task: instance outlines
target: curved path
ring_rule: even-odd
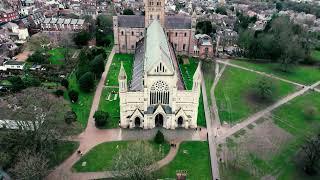
[[[115,52],[115,48],[113,48],[110,54],[104,71],[98,85],[97,86],[89,116],[87,126],[84,132],[77,136],[73,137],[69,137],[68,140],[79,141],[79,150],[84,154],[97,145],[104,142],[118,141],[129,140],[148,140],[153,139],[155,135],[159,129],[156,128],[151,130],[141,130],[113,129],[104,130],[98,129],[95,126],[94,120],[93,116],[96,110],[98,110],[100,99],[104,86],[105,81]],[[53,180],[70,180],[74,179],[76,180],[85,179],[83,180],[92,179],[96,179],[110,177],[113,175],[109,172],[88,172],[80,173],[72,172],[72,166],[81,158],[76,151],[71,156],[58,166],[50,173],[46,179]],[[195,140],[206,141],[207,128],[201,128],[201,131],[191,130],[179,129],[172,131],[173,130],[160,129],[163,133],[165,137],[168,141],[172,141],[177,142],[177,148],[171,148],[167,156],[163,159],[158,162],[158,169],[166,165],[173,160],[177,152],[180,142],[187,140]]]

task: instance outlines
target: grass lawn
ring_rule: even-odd
[[[49,60],[51,64],[59,65],[64,64],[64,52],[62,51],[65,51],[65,48],[55,48],[50,50],[49,49],[48,54],[50,54]]]
[[[99,110],[101,110],[109,113],[110,117],[110,119],[105,128],[116,128],[119,126],[120,112],[120,107],[119,105],[120,101],[118,93],[119,88],[111,88],[105,87],[102,92],[102,94],[99,105]],[[117,93],[116,94],[112,93],[113,91]],[[116,100],[113,99],[116,97]]]
[[[271,104],[273,102],[265,103],[260,103],[255,100],[251,96],[253,90],[258,82],[262,77],[261,75],[251,72],[231,67],[227,67],[224,72],[220,80],[215,89],[215,93],[219,114],[221,121],[228,122],[226,123],[233,124],[239,122],[247,117],[252,114]],[[292,92],[295,90],[295,86],[281,81],[274,80],[273,82],[277,89],[274,98],[276,100]]]
[[[320,62],[320,51],[315,50],[311,52],[311,57],[315,59],[316,61]]]
[[[1,80],[0,83],[0,85],[9,86],[13,85],[12,84],[10,81],[6,80]]]
[[[212,105],[211,94],[210,92],[213,85],[213,84],[215,77],[215,64],[213,62],[209,61],[210,62],[203,61],[202,66],[203,78],[205,82],[206,88],[207,97],[208,101],[208,105],[210,106]]]
[[[231,63],[263,72],[269,73],[285,79],[286,79],[299,83],[310,85],[320,80],[320,71],[319,67],[315,66],[304,66],[302,65],[296,66],[292,72],[283,72],[276,68],[280,66],[281,65],[274,63],[257,63],[245,61],[236,60],[232,61],[231,62]]]
[[[206,127],[206,122],[204,109],[203,98],[202,93],[201,91],[199,102],[198,110],[197,125],[200,126]]]
[[[277,179],[286,180],[300,179],[313,180],[320,179],[320,174],[313,176],[307,176],[303,171],[303,167],[296,166],[298,152],[299,150],[309,137],[315,136],[319,133],[320,127],[320,93],[310,92],[293,100],[277,109],[272,112],[274,123],[279,127],[290,133],[294,137],[282,144],[278,151],[267,160],[263,160],[253,156],[253,161],[254,165],[259,171],[273,176]],[[239,170],[235,172],[231,168],[227,169],[221,166],[220,165],[220,170],[222,177],[231,177],[222,179],[239,179],[239,177],[244,177],[240,179],[253,179],[245,169]],[[309,119],[304,112],[305,108],[312,106],[316,108],[317,112],[313,119]],[[234,176],[234,173],[240,173],[240,175]],[[233,145],[237,147],[237,144]]]
[[[92,92],[87,93],[82,91],[80,91],[75,74],[76,73],[72,73],[68,78],[69,84],[69,90],[74,90],[78,92],[79,92],[79,97],[78,102],[74,103],[70,103],[71,105],[72,110],[77,114],[77,121],[84,127],[86,127],[93,99],[94,93],[94,91]],[[69,100],[68,93],[66,90],[64,95],[65,99]]]
[[[112,162],[113,157],[118,153],[118,151],[129,146],[130,144],[134,142],[135,141],[118,141],[114,142],[109,142],[103,143],[98,145],[92,149],[79,160],[73,167],[74,170],[78,172],[91,172],[102,171],[111,170]],[[164,143],[166,144],[161,145],[161,151],[164,153],[161,153],[161,157],[159,157],[159,160],[165,157],[168,153],[170,149],[170,145],[168,143]],[[156,151],[160,151],[160,145],[156,144],[155,143],[150,141],[149,143],[153,146]],[[82,162],[86,162],[86,166],[82,166]]]
[[[157,171],[157,176],[160,178],[174,178],[175,180],[177,170],[187,170],[187,180],[210,180],[212,179],[211,175],[210,158],[208,142],[196,141],[188,141],[181,144],[177,154],[173,161],[172,161],[166,166]]]
[[[193,76],[197,68],[199,61],[195,58],[189,58],[189,64],[184,64],[179,63],[180,71],[181,69],[181,74],[187,90],[192,90],[193,84]]]
[[[54,167],[60,164],[74,152],[79,147],[79,143],[78,142],[68,141],[60,141],[56,144],[58,145],[55,145],[53,153],[50,157],[49,155],[49,165],[50,167]]]
[[[109,86],[118,86],[118,77],[121,65],[121,61],[122,61],[128,78],[128,84],[129,84],[132,78],[132,71],[133,67],[134,55],[132,54],[115,54],[106,79],[106,85]]]

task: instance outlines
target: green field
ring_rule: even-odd
[[[66,50],[63,48],[54,48],[56,49],[52,49],[48,51],[49,56],[50,54],[49,60],[51,64],[59,65],[64,64],[64,52],[62,52]]]
[[[123,62],[123,65],[127,75],[128,84],[128,86],[132,78],[132,73],[133,65],[134,55],[130,54],[115,54],[106,79],[106,86],[118,86],[118,77],[121,65],[121,62]]]
[[[120,107],[119,105],[120,101],[118,93],[119,89],[117,88],[111,88],[105,87],[102,92],[102,94],[99,105],[99,110],[101,110],[109,113],[110,117],[110,118],[105,127],[106,128],[115,128],[119,126],[120,112]],[[113,99],[117,96],[116,100]],[[115,94],[111,92],[115,92],[117,94]],[[110,95],[110,100],[109,98]]]
[[[183,170],[187,171],[187,180],[212,180],[211,174],[210,159],[209,151],[208,142],[194,141],[186,141],[188,142],[183,142],[180,146],[177,154],[173,161],[172,161],[167,165],[156,172],[158,177],[165,178],[176,178],[176,170]]]
[[[117,141],[115,142],[108,142],[97,145],[81,158],[72,168],[78,172],[89,172],[104,171],[111,170],[113,156],[114,157],[121,149],[126,148],[132,143],[136,141]],[[165,143],[160,145],[150,141],[149,143],[154,147],[155,151],[161,151],[159,159],[160,160],[165,157],[168,153],[170,149],[170,148],[169,144]],[[82,166],[82,162],[86,162],[86,166]]]
[[[181,63],[179,65],[181,72],[182,77],[187,90],[192,90],[193,84],[193,76],[197,68],[199,61],[197,59],[193,58],[189,58],[189,64],[185,64]]]
[[[212,105],[211,94],[211,89],[213,85],[215,77],[215,65],[214,63],[210,61],[210,62],[203,61],[202,64],[202,68],[203,78],[205,82],[208,104],[210,106]]]
[[[297,98],[275,110],[272,113],[273,120],[276,125],[294,136],[285,142],[274,155],[270,156],[268,160],[263,160],[255,156],[246,157],[252,159],[255,167],[264,174],[268,174],[276,177],[276,179],[287,180],[300,179],[315,180],[320,178],[320,174],[313,176],[306,175],[303,171],[303,167],[297,166],[297,158],[299,150],[306,141],[307,139],[318,134],[320,129],[320,93],[310,92]],[[227,169],[220,165],[220,171],[222,176],[225,179],[235,180],[243,177],[242,179],[255,179],[244,169],[239,169],[235,170],[231,168]],[[314,119],[309,119],[304,112],[305,108],[312,106],[316,108],[316,113]],[[238,146],[238,144],[233,144],[233,147]]]
[[[49,157],[49,165],[50,167],[54,167],[60,164],[74,152],[79,147],[79,143],[78,142],[66,141],[59,141],[53,148],[54,150],[50,156]]]
[[[299,83],[310,85],[320,80],[320,71],[319,67],[315,66],[305,66],[301,65],[294,67],[294,69],[290,72],[284,72],[280,70],[279,69],[280,65],[275,63],[257,63],[245,61],[235,60],[230,62],[234,64],[235,64],[252,69],[263,72],[269,73],[279,77]]]
[[[78,102],[74,103],[70,103],[71,105],[72,110],[77,114],[77,121],[84,127],[86,127],[89,116],[92,103],[94,94],[94,92],[91,92],[87,93],[80,90],[79,88],[75,74],[76,73],[72,73],[68,78],[69,84],[69,90],[74,90],[78,92],[79,93],[79,97]],[[69,100],[68,93],[66,90],[64,95],[65,99]]]
[[[231,67],[227,67],[224,72],[215,90],[216,101],[217,103],[219,114],[221,120],[230,124],[234,124],[239,122],[246,118],[252,114],[271,104],[273,102],[263,103],[256,101],[252,98],[250,94],[256,86],[258,82],[262,77],[261,75],[251,72]],[[278,99],[290,93],[294,92],[295,88],[293,85],[280,81],[274,80],[273,82],[277,89],[273,99]]]

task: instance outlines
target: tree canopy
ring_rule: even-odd
[[[126,9],[123,11],[123,15],[134,15],[134,13],[132,9]]]

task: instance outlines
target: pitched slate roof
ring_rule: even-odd
[[[189,16],[173,15],[175,16],[166,16],[165,19],[165,27],[168,29],[191,29],[192,25],[191,27],[191,17]]]
[[[144,52],[145,54],[144,38],[137,43],[137,46],[135,52],[135,57],[133,71],[132,79],[130,87],[131,92],[132,91],[138,91],[143,90],[143,82],[144,64]]]
[[[118,18],[118,26],[120,27],[137,28],[144,28],[145,26],[145,21],[144,16],[136,15],[119,15]]]
[[[146,37],[145,60],[144,65],[145,63],[145,71],[148,72],[156,65],[160,62],[160,61],[164,63],[169,70],[169,72],[174,72],[173,62],[170,51],[169,46],[169,42],[168,44],[167,38],[163,29],[160,24],[157,20],[154,20],[149,26],[147,30]]]

